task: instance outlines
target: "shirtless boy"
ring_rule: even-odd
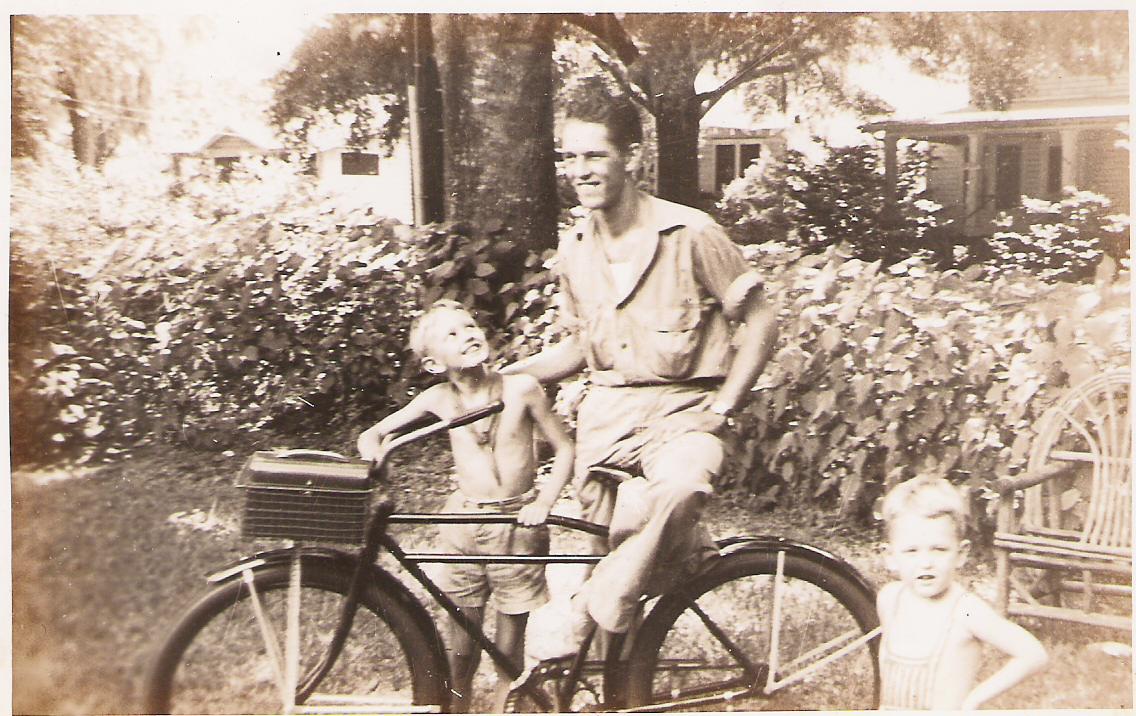
[[[574,446],[536,379],[524,374],[504,376],[488,367],[489,349],[484,332],[460,303],[438,300],[411,327],[410,346],[427,371],[448,378],[422,392],[409,403],[360,435],[357,446],[364,459],[377,459],[383,451],[383,438],[429,413],[445,421],[499,400],[505,405],[501,412],[449,432],[455,466],[456,488],[443,507],[443,512],[516,512],[518,524],[445,525],[440,529],[442,546],[448,552],[471,555],[548,553],[549,537],[544,521],[573,470]],[[543,565],[451,565],[444,571],[439,584],[467,616],[480,625],[491,592],[498,614],[495,639],[497,646],[520,666],[522,662],[527,614],[549,600]],[[455,712],[467,711],[481,649],[457,623],[450,623],[449,656]],[[534,425],[552,445],[555,452],[550,475],[538,492],[533,488],[537,464],[534,448]],[[498,670],[498,697],[506,691],[511,678]]]
[[[967,503],[958,490],[943,478],[918,477],[898,485],[885,497],[882,508],[889,542],[885,563],[900,579],[881,588],[877,602],[883,634],[880,650],[881,704],[882,709],[973,709],[1014,686],[1046,664],[1047,656],[1045,649],[1031,633],[997,613],[990,605],[958,584],[956,571],[964,564],[970,544],[963,537],[966,525]],[[982,642],[995,647],[1011,657],[1000,669],[976,685]]]

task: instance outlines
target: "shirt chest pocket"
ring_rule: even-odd
[[[698,350],[702,333],[699,329],[701,314],[700,305],[694,303],[686,305],[636,310],[633,319],[633,336],[636,358],[646,370],[661,378],[683,378],[688,375]]]

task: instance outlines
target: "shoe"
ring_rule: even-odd
[[[587,613],[580,598],[566,597],[556,599],[531,613],[526,630],[526,639],[525,656],[526,664],[554,660],[577,653],[581,645],[595,627],[595,623]]]

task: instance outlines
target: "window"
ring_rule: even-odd
[[[995,160],[995,210],[1008,210],[1018,206],[1021,201],[1021,174],[1022,166],[1020,145],[1000,145],[996,147]]]
[[[232,173],[234,167],[239,160],[238,156],[220,156],[214,158],[214,164],[220,168],[219,177],[221,181],[228,181]]]
[[[341,155],[341,175],[378,175],[379,171],[379,159],[378,155],[373,153],[353,152],[343,152]]]
[[[735,172],[735,149],[734,145],[726,144],[715,145],[715,191],[720,193],[723,186],[731,181],[736,177]]]
[[[1062,147],[1058,145],[1048,147],[1047,168],[1047,179],[1046,188],[1049,198],[1056,199],[1060,197],[1062,186]]]
[[[739,176],[743,175],[750,164],[755,162],[760,158],[761,152],[761,144],[754,143],[739,145]]]
[[[761,153],[761,143],[745,143],[743,144],[719,144],[715,146],[715,190],[720,193],[723,186],[743,175],[748,166],[759,158]]]

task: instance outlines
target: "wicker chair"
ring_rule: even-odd
[[[1124,369],[1105,372],[1071,389],[1060,402],[1049,409],[1040,420],[1026,472],[1020,477],[999,479],[994,487],[1001,495],[994,544],[997,556],[998,604],[1007,614],[1057,619],[1131,631],[1132,527],[1132,425],[1130,419],[1130,370]]]

